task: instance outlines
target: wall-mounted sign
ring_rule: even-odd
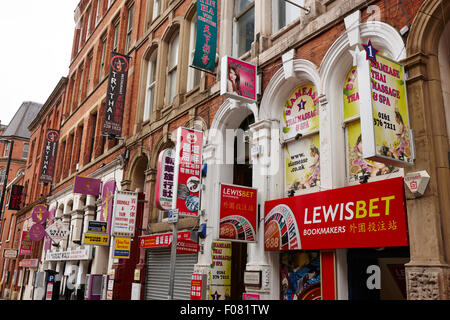
[[[153,248],[169,247],[170,244],[172,240],[173,234],[171,233],[164,233],[160,234],[154,234],[142,236],[140,238],[140,248],[146,248],[144,249]],[[191,237],[191,232],[189,231],[179,231],[177,234],[177,241],[190,239]]]
[[[174,179],[175,167],[175,150],[171,149],[166,149],[159,154],[156,184],[155,201],[156,206],[160,209],[167,211],[172,208]]]
[[[204,300],[206,297],[206,291],[207,279],[205,274],[192,274],[191,277],[191,287],[190,300]]]
[[[51,183],[54,175],[56,159],[57,155],[58,145],[60,135],[59,130],[53,129],[47,129],[45,143],[43,152],[42,161],[41,173],[39,179],[40,182],[47,183]]]
[[[92,233],[85,233],[83,243],[85,244],[103,246],[109,246],[109,236],[108,234]]]
[[[114,211],[112,227],[112,235],[117,236],[134,237],[136,219],[138,199],[138,193],[134,192],[122,191],[117,191],[114,197]]]
[[[379,54],[376,55],[376,60],[366,60],[366,52],[362,51],[358,55],[357,62],[361,120],[362,148],[364,158],[401,167],[412,164],[414,160],[414,150],[409,121],[406,87],[405,74],[403,65]]]
[[[26,255],[31,254],[32,244],[32,242],[30,238],[29,233],[28,231],[22,231],[21,236],[21,240],[19,248],[19,255]]]
[[[129,65],[130,57],[114,52],[112,52],[112,57],[110,63],[110,67],[109,80],[107,89],[105,111],[102,132],[109,135],[120,136],[122,132],[122,124],[125,105],[125,101],[127,85]]]
[[[3,258],[8,259],[16,259],[18,255],[18,250],[16,249],[10,249],[6,248],[4,249],[3,250]]]
[[[243,293],[243,299],[241,300],[260,300],[260,296],[259,294],[255,294]]]
[[[234,185],[220,184],[219,191],[220,207],[219,238],[222,240],[248,242],[256,242],[257,238],[256,231],[258,226],[257,223],[257,189]]]
[[[412,192],[415,197],[418,197],[423,195],[430,179],[430,177],[427,171],[421,171],[417,172],[412,172],[405,175],[404,181],[409,190]]]
[[[176,252],[179,254],[194,254],[200,251],[200,248],[198,243],[189,239],[177,239],[177,243]],[[170,243],[169,245],[170,249],[172,247],[172,243]]]
[[[363,184],[287,198],[269,201],[265,201],[265,250],[295,250],[350,248],[408,246],[406,213],[403,178],[395,178]]]
[[[32,221],[38,224],[42,224],[48,219],[49,213],[46,206],[42,205],[38,205],[33,208],[32,215]]]
[[[174,179],[175,183],[172,201],[172,209],[179,209],[179,216],[198,217],[199,213],[200,201],[201,177],[202,156],[203,138],[203,132],[201,131],[179,127],[177,131],[177,142],[175,156],[175,172]]]
[[[73,191],[75,193],[89,195],[97,196],[100,195],[101,183],[102,183],[100,179],[91,178],[89,177],[75,176]]]
[[[92,258],[92,246],[85,246],[84,248],[80,247],[65,251],[47,251],[46,256],[46,261],[60,261],[83,260],[91,260]]]
[[[92,220],[88,222],[88,232],[98,233],[102,233],[106,234],[107,230],[107,222],[105,221],[96,221]]]
[[[30,268],[37,268],[39,261],[38,259],[24,259],[19,262],[19,267]]]
[[[244,273],[244,284],[248,286],[259,287],[261,287],[262,279],[262,271],[260,270],[245,270]]]
[[[110,234],[112,214],[113,214],[114,198],[114,196],[116,188],[116,184],[115,180],[111,180],[106,182],[103,186],[102,191],[102,203],[101,208],[100,221],[105,222],[107,222],[108,226],[107,233]]]
[[[228,56],[223,56],[221,63],[221,95],[242,101],[252,103],[256,101],[257,68],[253,65],[241,60],[235,59]]]
[[[192,64],[197,68],[209,71],[210,72],[214,72],[216,59],[217,35],[217,1],[197,1],[197,27],[196,44],[194,58]]]
[[[289,96],[283,108],[283,116],[282,135],[284,140],[295,138],[298,134],[303,135],[317,131],[319,128],[319,96],[315,87],[313,84],[304,84],[293,90]]]
[[[22,196],[23,189],[24,187],[20,185],[12,185],[11,190],[10,198],[8,206],[9,211],[10,210],[20,210],[20,208]]]
[[[232,280],[231,276],[232,262],[232,243],[227,241],[228,242],[220,241],[213,241],[211,245],[211,261],[212,261],[210,273],[210,279],[209,300],[228,300],[231,296],[231,286]]]
[[[67,239],[67,238],[69,234],[69,230],[63,222],[59,220],[56,220],[55,222],[45,229],[45,230],[47,234],[51,239],[54,243],[58,243],[63,240]]]
[[[36,242],[39,241],[44,238],[45,234],[45,230],[42,224],[38,223],[37,223],[32,226],[31,227],[29,231],[29,236],[31,240]]]
[[[130,257],[131,243],[131,238],[127,237],[115,237],[114,242],[114,249],[113,258],[118,259],[129,259]]]

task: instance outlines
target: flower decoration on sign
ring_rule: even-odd
[[[364,44],[362,45],[366,52],[366,60],[371,60],[372,62],[376,62],[376,54],[380,51],[374,47],[373,46],[370,40],[369,40],[367,45]]]

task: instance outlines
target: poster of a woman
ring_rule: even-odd
[[[227,90],[229,92],[241,95],[240,75],[239,68],[234,64],[230,64],[229,67],[228,71]]]

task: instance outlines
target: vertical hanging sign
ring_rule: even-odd
[[[175,161],[174,157],[175,151],[172,149],[165,149],[160,153],[158,161],[157,179],[156,184],[155,203],[157,207],[161,210],[169,211],[172,207],[173,189],[174,181]]]
[[[217,0],[201,0],[197,2],[197,32],[195,52],[192,64],[194,67],[211,72],[214,72],[215,68],[217,40]]]
[[[47,183],[51,183],[52,181],[55,169],[55,165],[57,153],[59,137],[60,137],[59,130],[51,129],[47,129],[46,138],[42,159],[42,164],[41,173],[39,179],[40,182]]]
[[[113,52],[110,64],[109,82],[108,85],[106,99],[105,112],[103,124],[103,133],[114,136],[120,136],[122,132],[122,125],[125,102],[129,64],[130,57]]]
[[[175,183],[172,201],[172,209],[178,209],[180,216],[198,217],[198,214],[200,202],[199,198],[200,194],[200,189],[202,157],[203,136],[203,132],[196,130],[179,127],[177,131],[177,143],[175,155],[175,172],[174,179]]]

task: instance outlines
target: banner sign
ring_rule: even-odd
[[[220,197],[220,212],[219,239],[224,240],[246,242],[256,242],[257,237],[256,233],[257,227],[257,189],[234,185],[220,184]]]
[[[211,266],[210,277],[209,300],[226,300],[231,298],[231,288],[232,256],[232,242],[214,241],[211,244],[211,259],[212,263]]]
[[[52,224],[46,229],[45,230],[47,234],[51,239],[53,242],[58,243],[63,240],[67,238],[69,234],[69,230],[64,223],[60,220],[55,220],[53,224]]]
[[[101,180],[99,179],[91,178],[89,177],[75,176],[74,187],[73,192],[76,193],[89,195],[98,196],[100,193],[101,184]]]
[[[360,104],[363,158],[401,167],[413,164],[414,160],[414,152],[409,120],[404,66],[382,55],[377,55],[375,60],[366,60],[366,55],[363,50],[358,56],[358,80]]]
[[[16,259],[18,255],[18,250],[16,249],[12,249],[6,248],[4,249],[3,250],[3,258],[10,259]]]
[[[203,136],[203,132],[196,130],[179,127],[177,131],[177,142],[175,156],[175,172],[174,179],[175,183],[172,201],[172,209],[179,209],[179,216],[198,217],[200,203],[201,175]]]
[[[103,246],[108,246],[109,244],[109,236],[108,234],[90,233],[85,233],[83,243],[85,244]]]
[[[92,258],[92,246],[85,246],[84,248],[80,247],[66,251],[47,251],[45,260],[48,261],[60,261],[83,260],[91,260]]]
[[[177,242],[176,253],[181,254],[194,254],[200,251],[200,248],[198,243],[189,239],[179,239],[181,240],[177,240]],[[172,243],[170,243],[169,245],[170,249],[172,247]]]
[[[42,224],[48,219],[49,215],[49,211],[48,211],[46,206],[42,205],[38,205],[33,208],[32,215],[32,219],[34,222],[38,224]]]
[[[47,129],[45,142],[42,159],[42,164],[41,173],[39,179],[40,182],[47,183],[51,183],[55,172],[55,166],[57,154],[59,138],[60,137],[59,130],[51,129]]]
[[[190,300],[201,300],[205,299],[206,293],[206,286],[207,282],[206,275],[204,274],[192,274],[191,277],[191,283]]]
[[[107,222],[103,221],[98,221],[92,220],[88,222],[88,232],[101,233],[106,234],[107,230]]]
[[[103,122],[103,128],[102,132],[114,136],[120,136],[122,132],[122,125],[125,102],[129,64],[130,57],[114,52],[112,52],[112,57],[110,63],[109,81],[107,90],[104,121]]]
[[[12,185],[11,189],[11,193],[9,202],[8,207],[9,210],[20,210],[21,201],[23,189],[24,187],[20,185]]]
[[[19,248],[19,255],[27,255],[31,254],[32,242],[30,238],[29,233],[28,231],[22,231],[21,236],[21,240]]]
[[[116,187],[116,183],[115,180],[111,180],[106,182],[103,186],[102,193],[102,203],[101,208],[100,221],[102,221],[107,222],[108,226],[107,233],[110,234],[112,214],[113,214],[114,196]]]
[[[114,211],[112,227],[112,235],[117,236],[134,237],[137,208],[138,200],[138,193],[134,192],[122,191],[116,191],[114,198]]]
[[[131,238],[126,237],[126,238],[119,237],[115,237],[113,258],[118,259],[130,259],[131,242]]]
[[[173,233],[163,233],[161,234],[156,234],[141,236],[140,239],[140,248],[146,249],[150,248],[154,248],[169,247],[172,241]],[[177,241],[191,239],[191,231],[179,231],[177,234]]]
[[[175,164],[175,150],[171,149],[166,149],[159,154],[156,184],[155,201],[156,206],[161,210],[168,211],[172,209],[173,193],[174,178]]]
[[[319,96],[314,84],[306,84],[296,88],[296,89],[292,91],[283,108],[283,120],[282,135],[284,140],[295,138],[298,134],[305,135],[317,131],[319,128]]]
[[[39,263],[39,260],[37,259],[24,259],[19,262],[19,267],[28,268],[37,268]]]
[[[354,248],[408,246],[408,240],[405,201],[403,179],[401,177],[336,189],[265,202],[265,225],[264,232],[265,250],[296,250]]]
[[[56,207],[53,207],[53,208],[49,210],[49,216],[46,226],[45,233],[46,231],[45,238],[43,248],[44,251],[51,250],[52,246],[52,239],[50,235],[52,228],[51,228],[54,223],[56,222],[55,218],[56,214]],[[57,243],[60,241],[56,241],[55,239],[55,243]]]
[[[228,56],[223,56],[221,63],[221,95],[246,102],[253,103],[256,101],[256,94],[257,70],[256,65],[253,65],[241,60],[235,59]]]
[[[215,69],[216,59],[217,35],[217,1],[205,0],[207,1],[197,1],[197,25],[196,44],[194,56],[192,64],[194,67],[208,71],[213,73]]]

